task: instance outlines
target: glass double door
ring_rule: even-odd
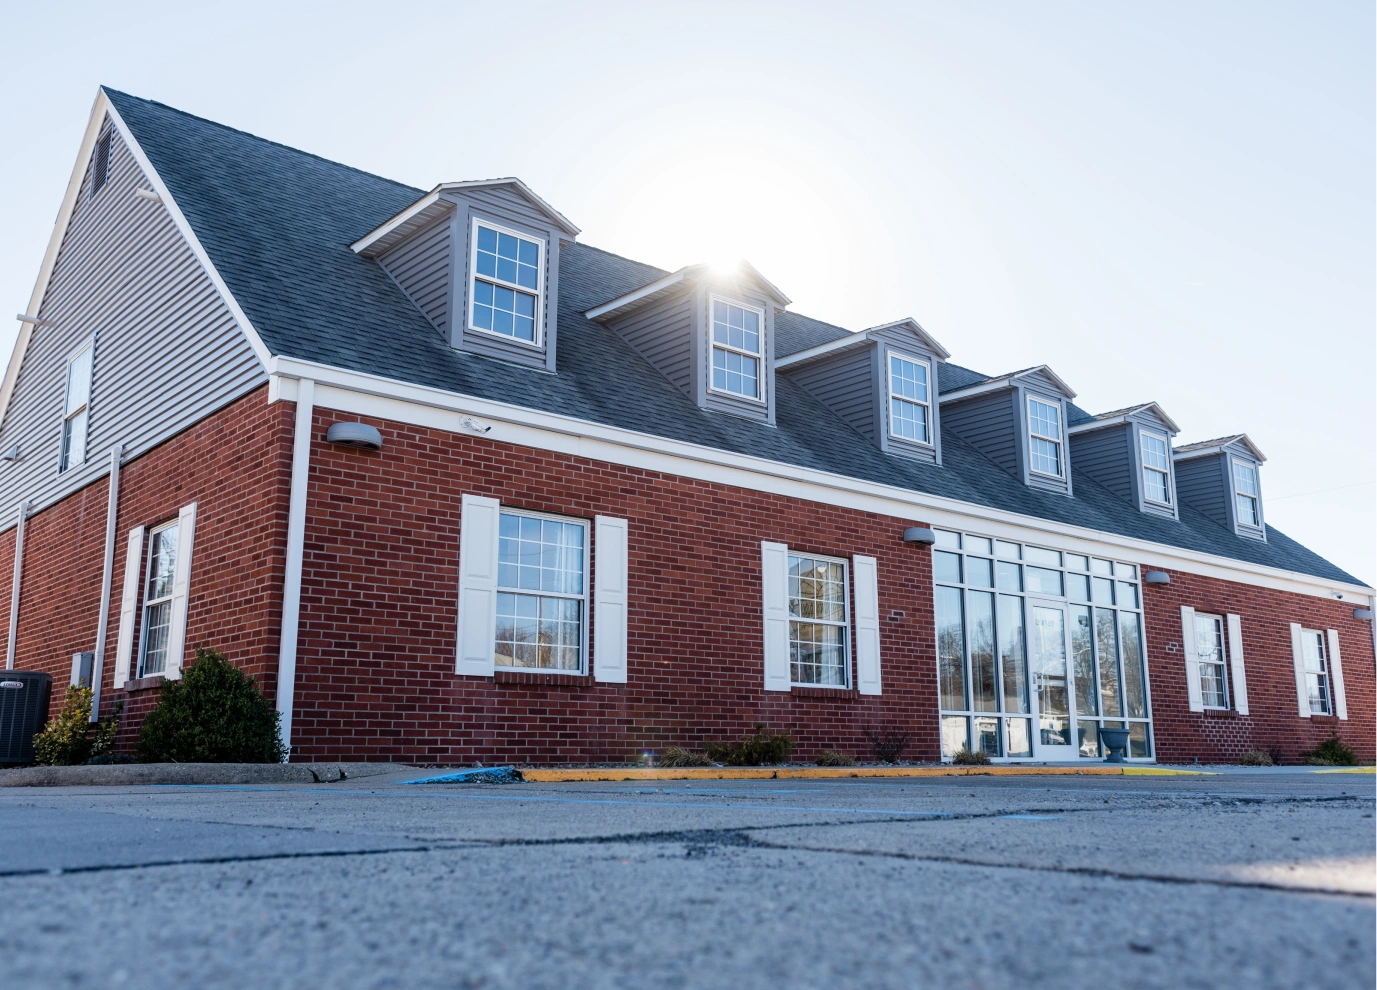
[[[1029,597],[1027,601],[1028,615],[1029,666],[1032,681],[1034,726],[1033,759],[1051,761],[1075,761],[1078,757],[1077,735],[1074,714],[1077,710],[1075,693],[1076,681],[1070,674],[1070,651],[1067,606],[1059,602],[1045,601]]]

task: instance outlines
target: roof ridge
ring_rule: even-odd
[[[425,195],[426,190],[374,173],[277,141],[270,139],[202,117],[157,101],[143,98],[103,85],[99,87],[108,94],[122,97],[164,110],[215,128],[248,138],[261,143],[271,145],[343,169],[405,189]]]

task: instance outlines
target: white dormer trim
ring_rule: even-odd
[[[1242,444],[1258,464],[1266,463],[1267,458],[1245,433],[1210,441],[1203,441],[1207,446],[1196,447],[1187,444],[1185,448],[1172,448],[1173,460],[1186,460],[1228,452],[1227,448],[1235,443]]]
[[[910,317],[906,317],[901,319],[869,328],[863,333],[869,333],[895,329],[904,329],[916,335],[929,350],[941,360],[946,362],[950,357],[950,352],[926,331],[917,321]]]
[[[518,178],[514,177],[442,183],[391,218],[350,245],[351,250],[361,254],[416,218],[424,211],[436,204],[442,192],[460,192],[470,189],[507,185],[515,187],[519,192],[535,205],[563,232],[571,238],[576,238],[581,231]]]
[[[797,352],[782,358],[777,358],[774,363],[776,370],[808,362],[820,357],[871,342],[866,331],[851,333],[847,336]]]
[[[1041,373],[1051,379],[1053,383],[1067,399],[1074,399],[1077,395],[1047,364],[1000,376],[963,388],[946,393],[939,397],[939,402],[947,402],[1014,387],[1022,383],[1022,380],[1036,373]]]
[[[693,273],[703,266],[690,266],[679,270],[638,289],[586,311],[584,315],[588,320],[598,321],[603,317],[612,315],[666,289],[670,288],[682,282],[690,281]]]
[[[1094,419],[1068,427],[1066,431],[1068,435],[1090,431],[1101,428],[1130,422],[1135,415],[1148,410],[1158,417],[1173,435],[1180,432],[1180,428],[1158,403],[1154,401],[1127,409],[1120,415],[1103,419]]]

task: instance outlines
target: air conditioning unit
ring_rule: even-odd
[[[52,680],[51,674],[35,671],[0,670],[0,765],[34,763],[33,736],[44,728],[48,719]]]

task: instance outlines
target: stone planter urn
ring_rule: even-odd
[[[1126,761],[1129,736],[1129,730],[1125,729],[1105,728],[1099,728],[1099,738],[1107,753],[1105,762],[1116,763],[1121,763]]]

